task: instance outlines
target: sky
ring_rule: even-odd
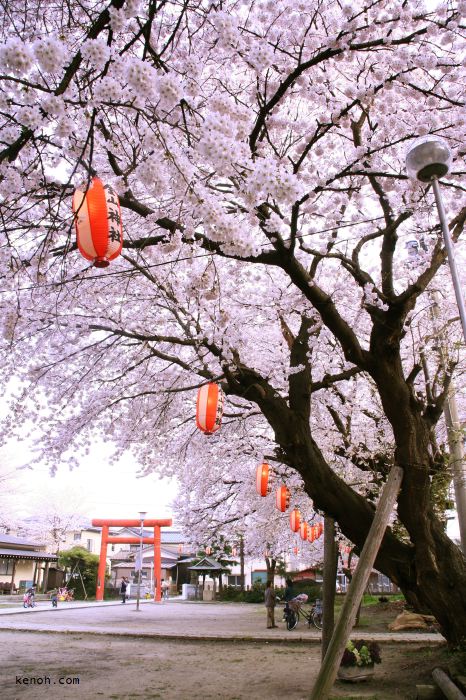
[[[138,478],[137,474],[138,466],[128,454],[123,455],[117,464],[109,464],[110,449],[108,445],[96,444],[89,455],[80,459],[80,466],[70,471],[67,465],[59,467],[55,475],[51,476],[46,466],[36,465],[31,469],[21,467],[28,464],[30,454],[25,444],[9,445],[5,455],[12,467],[16,467],[15,489],[16,493],[14,500],[18,516],[23,517],[37,514],[47,501],[61,502],[65,509],[67,504],[72,508],[90,519],[95,518],[138,518],[140,510],[147,512],[147,517],[156,518],[172,517],[171,503],[177,492],[175,480],[161,479],[154,475]]]

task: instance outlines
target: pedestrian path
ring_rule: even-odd
[[[204,603],[173,599],[157,603],[148,600],[140,601],[140,607],[137,611],[135,601],[130,601],[123,605],[120,601],[82,602],[64,603],[54,610],[47,601],[31,609],[0,610],[0,630],[101,635],[193,640],[220,641],[245,641],[320,644],[321,633],[313,627],[309,628],[301,621],[295,630],[288,632],[284,623],[280,623],[277,629],[266,629],[266,618],[264,605],[237,603]],[[357,636],[372,641],[430,645],[446,643],[439,633],[400,632],[372,632],[366,629],[357,629]]]

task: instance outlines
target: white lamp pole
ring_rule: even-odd
[[[415,141],[408,151],[406,158],[406,164],[408,175],[422,182],[432,183],[450,269],[463,331],[463,337],[466,342],[466,309],[460,280],[455,259],[455,253],[443,205],[438,178],[448,174],[451,166],[451,153],[447,144],[440,138],[433,136],[426,136]]]
[[[462,327],[464,340],[466,341],[466,311],[463,293],[455,259],[455,252],[446,217],[440,190],[438,179],[449,172],[451,165],[451,153],[448,146],[443,140],[433,136],[426,136],[415,141],[409,150],[406,157],[406,164],[408,175],[422,182],[432,183],[437,208],[440,221]],[[461,425],[458,414],[453,384],[451,384],[448,396],[444,408],[444,414],[447,427],[450,452],[450,463],[452,467],[455,496],[460,532],[462,550],[466,554],[466,483],[464,459],[461,432]],[[434,293],[435,304],[433,312],[435,318],[438,313],[437,298]]]
[[[138,581],[137,586],[137,590],[136,611],[139,611],[140,599],[140,589],[142,574],[142,561],[143,539],[143,532],[144,520],[147,514],[146,512],[140,512],[141,527],[140,532],[139,562]]]

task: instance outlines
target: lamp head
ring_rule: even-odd
[[[406,167],[409,176],[423,182],[429,182],[435,177],[437,178],[442,177],[450,171],[452,159],[450,150],[447,143],[443,139],[430,135],[415,140],[408,150],[406,157]]]
[[[139,515],[140,515],[140,520],[143,521],[144,521],[145,518],[147,514],[147,512],[145,512],[141,511]]]

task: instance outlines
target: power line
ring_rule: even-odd
[[[29,291],[41,288],[47,288],[60,287],[66,284],[89,281],[93,281],[97,279],[105,279],[111,276],[116,276],[133,274],[135,270],[119,270],[103,274],[95,275],[89,278],[83,277],[76,277],[58,282],[53,282],[25,287],[19,287],[13,290],[0,290],[0,294],[7,293]],[[298,235],[294,238],[302,239],[308,236],[314,236],[330,232],[336,229],[346,228],[352,226],[357,226],[369,223],[383,219],[383,217],[373,217],[375,218],[357,222],[349,222],[327,228]],[[184,261],[207,257],[210,257],[216,253],[209,252],[193,256],[182,257],[145,266],[145,269],[152,269],[163,266],[175,264]],[[246,262],[240,258],[225,258],[234,260],[237,262]],[[273,243],[269,242],[263,244],[264,246],[273,246]],[[282,239],[285,243],[291,241],[291,238]],[[92,269],[92,266],[86,269]]]

